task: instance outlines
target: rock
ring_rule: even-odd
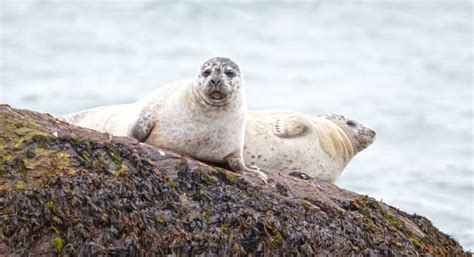
[[[0,255],[150,255],[184,255],[223,256],[236,255],[267,256],[358,255],[362,256],[387,255],[396,256],[403,255],[470,256],[455,240],[439,231],[424,217],[408,214],[369,197],[356,194],[325,182],[309,181],[270,173],[270,183],[266,185],[259,180],[205,164],[188,157],[153,147],[130,138],[116,137],[63,123],[49,115],[0,105]]]

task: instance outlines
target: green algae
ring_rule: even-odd
[[[109,154],[112,159],[113,162],[117,164],[122,164],[122,158],[119,153],[118,153],[116,149],[112,148],[109,148]]]
[[[226,172],[226,178],[229,182],[234,183],[236,182],[237,178],[238,177],[234,175],[229,172]]]
[[[56,250],[58,253],[61,252],[61,251],[63,247],[63,241],[61,237],[57,236],[54,239],[54,246]]]
[[[59,152],[57,155],[58,157],[65,160],[65,161],[69,159],[70,155],[68,152]]]
[[[45,137],[51,137],[51,135],[42,131],[38,130],[25,128],[21,128],[21,133],[14,133],[18,136],[9,138],[15,140],[16,143],[14,145],[15,148],[19,148],[26,142],[32,139],[32,138],[40,136]]]
[[[46,204],[47,206],[50,210],[54,211],[58,208],[57,207],[54,203],[54,202],[50,200],[49,202],[48,200]]]
[[[166,220],[161,216],[156,216],[155,219],[156,222],[162,225],[166,224]]]
[[[412,236],[408,238],[412,243],[415,247],[420,248],[421,248],[422,245],[419,239],[413,236]]]
[[[111,170],[111,173],[115,175],[115,176],[119,176],[126,171],[126,165],[123,163],[121,163],[120,166],[120,168],[115,170]]]
[[[47,155],[51,153],[53,151],[50,149],[38,147],[36,148],[35,149],[35,154],[38,155]]]
[[[60,234],[60,230],[56,227],[55,226],[51,226],[51,229],[56,233],[59,235]]]
[[[23,181],[19,181],[15,183],[15,188],[18,190],[24,190],[26,187],[26,183]]]
[[[204,210],[201,212],[201,216],[205,217],[206,218],[210,216],[210,211],[208,210]]]
[[[390,215],[386,214],[383,215],[383,216],[385,219],[386,220],[393,226],[397,228],[400,228],[400,222],[394,217]]]
[[[197,191],[197,195],[202,196],[207,196],[208,192],[204,189],[198,189]]]

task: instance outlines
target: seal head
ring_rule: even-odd
[[[344,130],[349,137],[357,151],[358,152],[362,151],[375,141],[376,133],[375,131],[367,127],[356,121],[351,119],[347,119],[344,115],[332,114],[324,117],[330,120],[336,124],[342,129]]]
[[[220,106],[225,105],[233,101],[233,99],[241,92],[239,92],[242,87],[242,78],[239,66],[229,58],[221,57],[216,57],[208,60],[202,65],[198,73],[193,86],[193,90],[200,100],[204,101],[205,104],[216,106]]]

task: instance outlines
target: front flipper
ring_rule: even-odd
[[[151,113],[145,114],[147,113],[141,113],[140,116],[136,122],[131,129],[131,137],[136,138],[138,141],[143,142],[146,140],[153,129],[154,125],[154,121],[152,120]]]
[[[233,171],[239,173],[247,173],[247,174],[261,178],[266,184],[267,182],[268,178],[266,174],[259,169],[258,168],[250,167],[250,168],[245,165],[241,152],[236,152],[231,154],[224,158],[224,159],[228,164]]]
[[[291,115],[287,116],[277,117],[274,122],[273,127],[273,133],[277,136],[283,138],[291,138],[300,136],[304,134],[309,130],[309,126],[308,121],[301,117]]]

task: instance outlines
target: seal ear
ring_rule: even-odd
[[[273,133],[277,136],[283,138],[291,138],[300,136],[305,134],[305,132],[309,130],[309,126],[307,121],[301,117],[290,115],[291,116],[277,117],[273,125]]]
[[[154,123],[150,116],[152,115],[150,114],[148,115],[141,115],[131,129],[131,134],[130,136],[137,139],[138,141],[143,142],[146,140],[153,129],[154,125]]]

